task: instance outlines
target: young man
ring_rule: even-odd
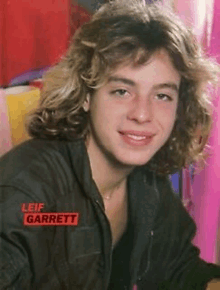
[[[81,289],[85,290],[118,289],[194,289],[214,289],[219,286],[220,268],[215,265],[209,264],[199,258],[199,250],[190,243],[195,233],[195,225],[183,207],[180,200],[174,196],[167,175],[196,160],[201,156],[210,127],[209,97],[205,89],[207,84],[215,80],[216,66],[203,56],[191,32],[186,29],[173,14],[158,6],[151,5],[145,6],[142,1],[131,1],[117,0],[101,7],[89,23],[84,25],[75,35],[67,55],[47,74],[40,105],[29,121],[29,132],[35,138],[19,146],[4,156],[0,161],[1,217],[1,289]],[[47,226],[39,226],[39,219],[35,219],[35,225],[31,226],[35,211],[40,216],[39,211],[45,213],[78,213],[78,223],[74,226],[48,226],[46,215],[43,221]],[[23,224],[26,212],[33,213],[28,226]],[[198,129],[202,136],[198,142]]]

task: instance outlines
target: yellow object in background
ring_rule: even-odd
[[[20,86],[16,87],[12,87],[5,90],[6,96],[6,101],[8,108],[8,113],[11,132],[12,145],[14,146],[19,144],[24,141],[30,138],[27,133],[25,129],[25,125],[26,117],[31,111],[37,107],[40,97],[40,91],[38,88],[34,88],[29,86]]]
[[[12,147],[11,137],[11,133],[10,128],[8,114],[8,108],[6,102],[6,97],[3,89],[0,89],[0,156],[4,154],[9,151]]]

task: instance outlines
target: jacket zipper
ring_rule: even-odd
[[[132,290],[138,290],[138,282],[140,282],[147,273],[148,272],[150,268],[151,258],[151,253],[153,242],[154,231],[152,230],[151,229],[150,236],[150,242],[148,252],[148,257],[147,266],[145,270],[141,275],[137,277],[136,284],[132,286]],[[157,189],[155,177],[155,173],[154,176],[154,187],[155,187],[158,198],[159,198],[159,193]],[[147,185],[146,174],[144,177],[144,182],[145,186]]]
[[[148,253],[148,257],[147,266],[145,270],[137,279],[137,281],[141,281],[143,278],[143,276],[145,276],[149,270],[150,268],[151,256],[151,252],[153,243],[153,239],[154,233],[152,229],[150,236],[150,243]]]
[[[112,254],[113,250],[112,245],[112,238],[111,229],[110,231],[110,244],[111,250],[109,258],[109,269],[110,269],[109,273],[111,273],[112,263]],[[105,217],[106,221],[109,226],[109,230],[110,229],[110,225],[105,213],[102,206],[99,201],[100,200],[95,200],[96,204],[98,205],[102,212]],[[106,285],[110,284],[109,283],[110,278],[110,274],[108,274],[108,277]]]

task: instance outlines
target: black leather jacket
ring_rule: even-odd
[[[14,149],[0,159],[1,227],[0,289],[18,289],[55,290],[59,289],[102,290],[107,289],[110,276],[112,247],[110,227],[105,211],[102,199],[93,181],[86,149],[83,140],[78,140],[73,142],[57,141],[31,140]],[[133,249],[130,260],[131,290],[135,283],[139,289],[176,289],[199,290],[204,289],[208,280],[215,277],[220,277],[220,268],[199,259],[199,250],[191,245],[191,241],[195,232],[195,225],[184,209],[179,199],[174,196],[168,178],[159,177],[143,168],[138,168],[128,178],[128,188],[131,201],[131,219],[134,225]],[[79,212],[78,226],[24,226],[21,203],[44,203],[44,212]]]

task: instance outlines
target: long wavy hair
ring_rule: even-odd
[[[29,117],[28,128],[29,134],[34,137],[51,139],[68,140],[87,136],[89,121],[89,114],[84,111],[82,107],[87,95],[93,93],[119,65],[130,63],[137,65],[145,64],[153,54],[161,49],[165,49],[168,53],[174,66],[181,76],[181,80],[176,122],[170,137],[166,143],[147,164],[148,168],[160,174],[172,173],[185,166],[204,157],[204,150],[211,127],[211,86],[218,81],[219,69],[215,62],[206,57],[192,32],[168,9],[158,4],[146,4],[140,0],[116,0],[105,4],[96,12],[90,21],[82,26],[75,34],[66,55],[53,67],[46,74],[39,108]]]

